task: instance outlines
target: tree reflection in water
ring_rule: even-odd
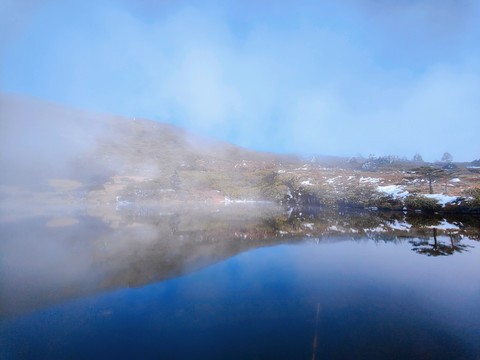
[[[460,244],[461,238],[463,237],[449,233],[450,244],[446,244],[439,241],[437,237],[437,228],[433,228],[433,243],[434,244],[430,243],[430,238],[426,239],[414,240],[409,241],[413,246],[412,250],[420,254],[431,256],[445,256],[452,255],[457,252],[460,253],[468,251],[469,246],[464,244]]]
[[[423,214],[399,212],[373,211],[366,209],[329,209],[314,207],[282,207],[271,204],[215,205],[202,204],[197,207],[166,204],[127,204],[120,206],[92,206],[85,209],[73,207],[30,208],[31,215],[23,211],[11,214],[9,221],[0,221],[0,253],[9,261],[2,264],[3,286],[0,298],[3,314],[21,313],[71,299],[126,287],[139,287],[184,276],[251,250],[285,244],[300,244],[311,242],[369,241],[411,246],[415,252],[429,256],[444,256],[467,252],[480,237],[480,218],[476,215]]]

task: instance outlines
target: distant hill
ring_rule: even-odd
[[[0,150],[1,184],[23,186],[33,190],[40,190],[48,185],[48,180],[54,178],[64,178],[92,185],[104,183],[112,175],[123,175],[153,178],[170,177],[176,170],[193,169],[208,171],[234,168],[240,162],[253,162],[269,166],[277,162],[296,161],[296,157],[253,151],[228,143],[190,132],[178,126],[162,122],[87,111],[28,96],[7,94],[0,94]]]
[[[480,212],[480,173],[476,167],[453,163],[432,164],[413,162],[393,156],[345,159],[340,157],[311,156],[307,158],[254,151],[188,131],[180,127],[168,123],[81,110],[36,98],[17,95],[0,95],[0,199],[11,204],[24,200],[43,207],[45,203],[82,201],[92,205],[107,204],[117,208],[140,202],[185,203],[267,201],[291,205],[302,205],[345,208],[349,207],[394,210],[462,212]],[[437,170],[438,176],[434,179],[412,167],[419,165]]]

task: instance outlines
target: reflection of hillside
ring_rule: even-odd
[[[443,225],[446,220],[442,217],[437,218],[406,215],[398,212],[387,213],[366,211],[360,212],[341,212],[316,208],[305,208],[285,209],[280,207],[265,205],[227,206],[191,209],[193,208],[139,207],[132,205],[115,211],[104,212],[102,219],[116,229],[95,240],[94,262],[106,265],[109,274],[101,285],[106,287],[135,286],[179,276],[251,249],[281,243],[288,239],[311,237],[320,238],[331,235],[347,234],[353,238],[364,238],[392,240],[417,237],[428,238],[432,225]],[[451,220],[450,227],[439,232],[451,234],[470,234],[478,232],[478,223],[474,217],[463,217],[462,222]]]
[[[138,286],[155,281],[164,280],[182,275],[254,248],[277,244],[285,239],[276,237],[274,231],[262,225],[261,209],[210,209],[205,211],[184,209],[171,211],[155,208],[123,210],[123,223],[111,232],[95,240],[94,262],[104,264],[108,272],[107,278],[103,281],[102,286],[110,287],[127,286]],[[267,209],[272,213],[277,213],[280,209]]]
[[[17,221],[2,223],[0,229],[2,254],[9,260],[2,263],[1,280],[2,289],[0,297],[1,307],[6,315],[27,311],[70,299],[105,291],[109,289],[143,285],[176,277],[202,268],[250,249],[277,244],[286,240],[274,237],[261,223],[262,213],[267,217],[281,210],[276,208],[266,209],[255,208],[199,209],[144,208],[118,210],[101,207],[88,210],[89,216],[77,216],[76,222],[54,221],[49,217],[21,218]],[[59,226],[51,227],[52,223]]]
[[[391,236],[399,236],[406,237],[421,236],[434,227],[441,233],[460,234],[477,239],[480,232],[480,220],[475,216],[460,215],[456,216],[451,216],[436,214],[424,214],[396,212],[383,212],[363,210],[355,210],[321,209],[317,207],[296,207],[281,216],[265,218],[264,224],[271,227],[281,233],[295,234],[320,237],[327,234],[347,234],[357,237],[372,233],[387,233]]]
[[[309,238],[332,241],[351,239],[367,239],[403,243],[408,239],[427,244],[435,227],[435,234],[452,237],[453,245],[450,249],[463,249],[461,242],[464,236],[477,240],[480,232],[479,220],[474,217],[447,218],[435,215],[426,216],[411,214],[363,211],[348,212],[313,208],[284,208],[266,204],[223,205],[199,204],[193,207],[152,206],[148,207],[125,204],[119,207],[89,207],[68,212],[64,209],[58,212],[50,211],[51,216],[36,216],[29,218],[23,216],[16,220],[12,218],[0,225],[3,259],[1,277],[2,290],[0,296],[2,307],[7,315],[27,311],[70,299],[118,288],[139,286],[184,275],[249,250],[289,242],[299,242]]]

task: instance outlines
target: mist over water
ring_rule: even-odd
[[[0,0],[0,359],[104,358],[310,359],[478,359],[480,355],[480,141],[480,49],[480,3],[464,0],[375,1],[371,0],[271,2],[229,1],[49,1]]]
[[[401,213],[349,212],[252,204],[190,207],[129,205],[115,208],[100,206],[58,206],[28,213],[12,211],[0,224],[2,263],[1,267],[2,357],[56,357],[63,354],[71,358],[82,358],[87,354],[125,356],[206,357],[210,358],[293,357],[349,356],[354,353],[361,357],[406,358],[426,353],[433,358],[473,357],[480,352],[478,256],[479,223],[476,217],[456,217],[408,215]],[[183,346],[186,336],[191,340],[188,347]]]

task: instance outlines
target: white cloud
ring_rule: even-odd
[[[411,15],[411,9],[394,17],[385,34],[377,34],[385,22],[372,15],[375,26],[371,26],[358,14],[352,4],[337,8],[312,5],[289,12],[294,7],[286,6],[276,10],[256,9],[260,12],[237,19],[230,6],[168,5],[156,16],[146,16],[147,6],[139,12],[108,2],[99,4],[89,13],[80,3],[72,7],[56,2],[38,15],[26,36],[2,58],[2,69],[6,79],[4,90],[24,91],[79,106],[118,113],[156,118],[178,123],[252,148],[274,151],[313,152],[344,155],[363,153],[411,155],[417,152],[432,160],[448,150],[458,159],[471,159],[480,153],[472,134],[480,132],[478,118],[480,114],[478,55],[468,43],[460,43],[462,58],[457,55],[438,57],[437,44],[426,42],[421,55],[407,53],[423,43],[413,40],[414,46],[388,44],[388,32]],[[390,61],[386,53],[401,54],[409,61]],[[477,31],[468,26],[457,31],[456,39],[463,30],[467,38]],[[32,53],[32,43],[43,43],[42,54]],[[427,17],[428,3],[417,16]],[[459,129],[459,123],[470,129],[464,132]],[[435,56],[427,57],[429,46]]]

